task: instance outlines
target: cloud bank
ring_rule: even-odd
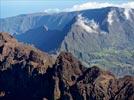
[[[103,3],[93,2],[89,2],[78,5],[74,5],[73,7],[64,9],[57,9],[59,8],[53,9],[47,9],[43,12],[49,13],[52,13],[65,12],[79,11],[89,9],[93,9],[107,7],[112,7],[110,6],[115,7],[127,8],[130,9],[130,8],[134,9],[134,2],[133,1],[131,2],[119,4],[114,4],[105,2]]]
[[[111,7],[116,7],[129,8],[134,8],[134,2],[123,3],[119,5],[118,4],[106,3],[90,2],[85,3],[80,5],[75,5],[71,8],[67,10],[70,11],[78,11],[88,9],[92,9],[99,8],[108,7],[113,6]]]

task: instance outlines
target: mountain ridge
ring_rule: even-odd
[[[11,31],[9,32],[17,35],[14,35],[18,40],[19,41],[32,44],[43,51],[47,51],[49,53],[56,53],[62,51],[66,51],[71,52],[74,56],[78,58],[82,61],[86,63],[90,66],[95,65],[99,65],[103,66],[104,69],[111,70],[116,74],[120,76],[127,74],[134,75],[134,69],[133,71],[134,62],[133,64],[134,46],[134,40],[133,42],[134,34],[134,10],[132,9],[130,10],[122,8],[112,7],[108,7],[108,8],[85,10],[84,11],[72,12],[61,13],[47,16],[26,16],[24,19],[20,17],[21,18],[16,18],[16,17],[7,20],[6,18],[4,22],[1,22],[0,31]],[[44,31],[44,26],[48,28],[48,31]],[[81,15],[81,19],[78,21],[80,15]],[[108,69],[107,66],[111,66]],[[31,38],[34,37],[34,39]],[[82,23],[77,23],[80,22]],[[42,33],[43,35],[40,34]]]
[[[23,100],[25,99],[40,100],[44,99],[51,100],[84,100],[82,99],[88,100],[93,99],[91,100],[96,100],[100,99],[105,100],[123,100],[127,99],[128,100],[132,100],[134,97],[134,77],[132,76],[125,76],[122,78],[118,78],[111,73],[112,72],[105,71],[95,66],[88,68],[82,65],[82,64],[77,58],[73,57],[71,53],[65,52],[61,52],[57,58],[57,59],[53,61],[53,58],[46,53],[39,50],[34,47],[29,46],[25,44],[20,43],[10,35],[6,33],[0,33],[0,57],[2,57],[0,60],[0,99],[4,99],[8,100],[15,99]],[[9,52],[4,53],[6,52],[5,51],[11,51]],[[50,63],[46,63],[47,60]]]

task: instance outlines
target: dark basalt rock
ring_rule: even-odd
[[[107,71],[105,71],[96,66],[90,67],[92,68],[87,68],[82,65],[80,61],[73,57],[71,53],[63,52],[60,53],[56,60],[54,65],[54,59],[47,54],[42,52],[35,48],[30,46],[28,46],[18,42],[12,37],[6,33],[0,33],[0,40],[2,45],[0,47],[0,52],[1,50],[0,57],[0,99],[11,100],[133,100],[134,98],[134,77],[132,76],[126,76],[122,78],[117,78],[111,73]]]
[[[50,87],[49,85],[53,84],[54,84],[54,80],[53,80],[49,77],[47,77],[46,73],[49,67],[53,67],[52,66],[54,62],[54,59],[47,54],[42,52],[39,50],[31,46],[25,45],[22,43],[17,42],[12,36],[8,35],[8,33],[0,33],[0,40],[2,44],[2,46],[0,46],[0,52],[1,50],[0,57],[0,93],[4,94],[4,98],[11,100],[14,99],[21,99],[23,100],[24,98],[28,99],[29,98],[43,98],[44,96],[45,95],[50,97],[54,97],[51,95],[51,96],[49,95],[54,93],[49,93],[47,87]],[[45,93],[43,89],[47,89]],[[53,85],[51,87],[52,89]],[[46,80],[48,81],[43,81]],[[52,91],[51,89],[49,90]],[[45,79],[44,77],[45,75]]]

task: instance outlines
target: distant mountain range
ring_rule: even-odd
[[[60,54],[55,58],[46,53],[41,51],[33,46],[24,44],[17,41],[17,40],[7,33],[1,33],[0,31],[0,99],[3,100],[133,100],[134,98],[134,77],[128,75],[121,78],[118,78],[108,71],[105,71],[99,68],[99,66],[94,66],[90,68],[85,67],[83,64],[70,53],[66,52],[60,52]]]
[[[0,19],[0,31],[7,32],[11,33],[14,36],[20,41],[31,44],[40,49],[49,53],[57,53],[61,51],[66,51],[71,52],[74,56],[78,58],[88,67],[88,66],[97,65],[101,66],[103,69],[110,70],[119,76],[125,75],[127,74],[134,75],[134,9],[130,9],[113,7],[108,7],[106,8],[96,9],[71,12],[65,12],[54,14],[39,13],[37,14],[28,14],[2,19]]]

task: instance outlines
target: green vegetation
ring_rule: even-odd
[[[134,67],[133,69],[134,63],[134,50],[117,50],[113,48],[109,49],[103,49],[102,51],[98,52],[93,52],[88,53],[88,55],[90,59],[82,59],[83,61],[87,60],[86,64],[87,62],[90,66],[94,66],[95,65],[101,67],[106,70],[114,70],[118,75],[118,70],[121,73],[125,73],[127,74],[126,70],[130,72],[132,75],[134,72]],[[82,58],[88,58],[84,54],[81,55],[85,57]]]

